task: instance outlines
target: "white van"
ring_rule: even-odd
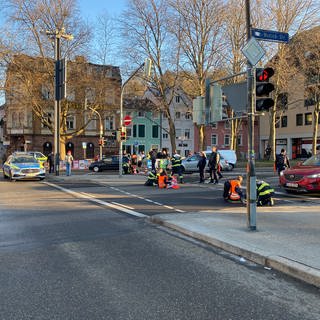
[[[221,156],[232,166],[232,170],[236,165],[237,161],[237,157],[235,151],[233,150],[223,150],[219,149],[218,151]]]
[[[236,156],[234,151],[232,150],[218,150],[218,151],[220,155],[220,165],[222,170],[225,171],[232,171],[236,163]],[[198,162],[200,158],[200,157],[199,153],[197,153],[182,160],[182,164],[183,172],[193,173],[194,172],[198,172],[199,170],[197,167]],[[204,151],[206,155],[207,159],[207,165],[208,163],[209,157],[212,152],[213,151]],[[232,151],[225,154],[229,157],[227,159],[224,154],[221,153],[221,151]],[[206,166],[206,170],[208,171],[208,166]],[[229,159],[231,159],[230,161],[229,163]]]

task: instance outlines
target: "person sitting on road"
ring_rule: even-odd
[[[244,195],[241,188],[241,184],[243,180],[243,178],[242,176],[238,176],[237,179],[229,180],[227,180],[224,184],[224,189],[223,196],[226,201],[235,202],[239,202],[243,203],[245,202]]]
[[[167,188],[168,184],[169,186],[170,181],[168,176],[166,172],[163,168],[160,168],[158,176],[158,187],[161,188]]]
[[[153,186],[158,184],[158,178],[155,170],[151,170],[149,173],[148,178],[144,185],[147,186]]]
[[[263,206],[267,205],[272,206],[274,205],[273,195],[274,197],[274,189],[270,187],[270,185],[264,181],[260,180],[257,180],[256,186],[257,188],[257,205],[259,206]]]

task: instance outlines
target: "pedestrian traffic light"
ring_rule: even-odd
[[[273,99],[269,97],[269,95],[275,88],[273,84],[269,82],[269,80],[274,74],[274,69],[272,68],[256,68],[256,73],[255,77],[256,85],[255,90],[256,88],[256,105],[255,109],[257,113],[258,112],[269,111],[270,108],[274,106],[274,101]]]
[[[120,141],[121,139],[122,141],[126,140],[126,127],[121,127],[120,137]]]

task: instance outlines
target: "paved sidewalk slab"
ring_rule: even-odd
[[[151,221],[173,229],[197,239],[204,241],[224,250],[260,264],[280,271],[311,284],[320,287],[320,250],[319,246],[320,240],[320,213],[318,208],[314,208],[306,213],[298,211],[292,213],[292,208],[282,212],[275,212],[274,208],[272,212],[257,212],[257,231],[250,231],[247,227],[247,220],[245,211],[242,208],[236,212],[227,211],[221,212],[206,212],[183,214],[163,214],[151,217]]]

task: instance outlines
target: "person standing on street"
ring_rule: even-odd
[[[212,147],[212,152],[209,157],[209,164],[208,162],[210,177],[210,183],[218,184],[218,181],[217,173],[220,157],[217,151],[217,147],[215,146]]]
[[[66,155],[65,157],[66,167],[66,174],[67,176],[71,176],[71,169],[73,161],[74,160],[70,150],[69,150]]]
[[[205,170],[207,158],[206,160],[206,156],[204,152],[200,152],[200,158],[197,165],[197,168],[199,168],[200,181],[198,182],[203,183],[204,183],[205,179],[204,175],[206,174],[204,172]]]
[[[289,160],[286,154],[286,150],[282,148],[280,154],[276,155],[275,166],[275,167],[277,170],[279,176],[281,172],[287,168],[290,168],[290,165]]]
[[[179,176],[179,181],[180,183],[184,183],[183,181],[182,164],[182,160],[180,155],[175,151],[175,152],[171,159],[172,175],[176,175],[175,174]]]
[[[50,152],[48,155],[47,159],[49,168],[49,173],[53,173],[54,171],[54,156],[53,152]]]

